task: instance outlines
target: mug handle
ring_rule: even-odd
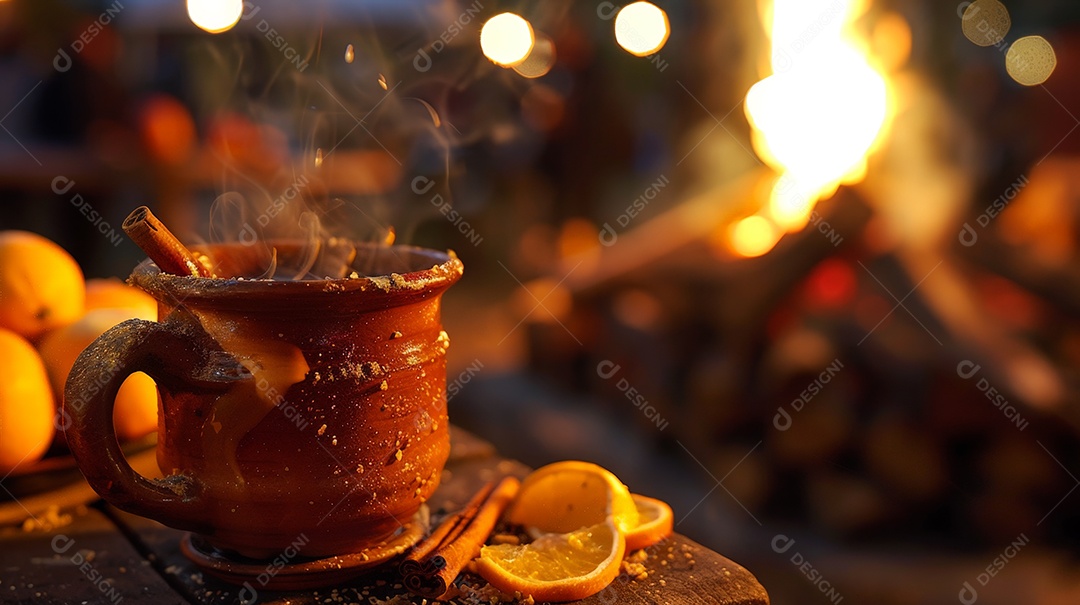
[[[134,319],[120,323],[104,333],[82,352],[74,364],[65,387],[64,407],[67,442],[76,461],[91,487],[106,501],[122,510],[159,521],[172,527],[202,533],[210,533],[208,508],[203,486],[197,479],[179,473],[159,480],[149,479],[135,472],[125,458],[116,436],[113,420],[115,399],[122,384],[130,374],[141,371],[153,378],[160,388],[187,391],[200,388],[223,390],[221,379],[215,379],[209,367],[211,352],[207,335],[195,333],[181,322],[156,322]]]

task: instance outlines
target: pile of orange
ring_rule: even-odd
[[[97,337],[118,323],[133,318],[157,320],[157,304],[150,296],[115,279],[85,281],[79,265],[62,247],[39,235],[23,231],[0,231],[0,402],[0,476],[39,460],[62,434],[57,432],[67,376],[78,355]],[[142,374],[132,374],[124,384],[117,398],[114,416],[118,437],[123,440],[135,439],[154,431],[157,425],[157,391],[152,379]]]
[[[526,477],[515,500],[507,511],[507,521],[525,527],[534,540],[524,545],[501,544],[484,546],[476,563],[476,570],[491,584],[503,592],[531,595],[535,601],[568,601],[582,599],[600,592],[618,576],[624,555],[635,550],[648,547],[671,535],[673,528],[673,512],[665,502],[631,493],[613,473],[595,464],[572,460],[554,463],[538,469]]]

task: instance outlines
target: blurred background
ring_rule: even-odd
[[[466,277],[445,297],[444,320],[453,343],[448,374],[451,419],[531,466],[578,457],[609,467],[635,491],[665,499],[674,507],[678,530],[744,565],[761,579],[776,603],[974,603],[1075,603],[1080,596],[1079,483],[1080,246],[1080,120],[1080,7],[1072,2],[813,0],[603,2],[393,1],[6,0],[0,8],[0,227],[44,234],[72,252],[88,277],[126,276],[143,255],[118,228],[132,208],[146,203],[187,243],[326,234],[454,249],[466,264]]]

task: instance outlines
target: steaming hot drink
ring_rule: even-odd
[[[120,508],[198,534],[214,547],[252,557],[270,557],[298,543],[301,556],[320,556],[359,552],[387,538],[407,525],[438,484],[449,450],[444,356],[450,342],[440,323],[441,294],[462,276],[462,263],[453,255],[415,247],[371,245],[336,240],[319,242],[270,242],[264,245],[226,244],[207,246],[196,254],[220,277],[172,276],[148,260],[136,267],[130,280],[158,300],[160,322],[130,320],[105,333],[80,356],[67,383],[65,406],[72,419],[67,441],[89,482],[108,502]],[[114,397],[125,378],[137,370],[149,374],[158,384],[160,398],[157,458],[165,479],[151,480],[134,473],[119,450],[111,420]]]

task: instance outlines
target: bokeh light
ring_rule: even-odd
[[[873,28],[872,39],[872,53],[882,69],[889,71],[897,71],[903,67],[910,57],[912,49],[912,33],[910,24],[900,15],[894,12],[888,12],[881,15]]]
[[[145,101],[138,115],[138,120],[141,137],[144,145],[151,158],[162,164],[170,166],[182,166],[192,155],[198,143],[198,137],[194,119],[186,107],[174,97],[159,93],[151,96]]]
[[[243,12],[243,0],[187,0],[187,11],[190,19],[198,27],[210,33],[221,33],[229,30],[238,22]]]
[[[774,223],[787,231],[795,231],[803,228],[807,223],[818,195],[818,190],[808,191],[801,188],[790,173],[783,173],[769,193],[769,201],[767,206],[768,214]]]
[[[560,282],[550,278],[537,278],[527,282],[514,294],[513,302],[516,312],[523,313],[529,321],[539,323],[553,323],[564,321],[573,309],[573,298],[569,289]]]
[[[968,5],[962,16],[962,29],[965,36],[973,43],[980,46],[990,46],[998,44],[1002,41],[1011,27],[1011,18],[1007,9],[999,0],[976,0]]]
[[[528,21],[516,14],[508,12],[494,16],[483,25],[480,35],[480,42],[482,51],[489,60],[503,67],[513,67],[525,61],[534,47],[535,39],[533,30]]]
[[[524,61],[513,67],[514,71],[526,78],[538,78],[548,73],[554,65],[556,60],[555,44],[548,36],[541,34],[536,36],[536,40],[530,53]]]
[[[743,257],[757,257],[769,252],[780,239],[782,232],[772,222],[761,216],[755,215],[741,219],[731,227],[729,240],[732,250]]]
[[[636,56],[647,56],[657,52],[665,45],[670,33],[670,26],[666,12],[649,2],[642,1],[630,4],[622,8],[617,14],[614,25],[616,39],[619,45],[628,52]]]
[[[1028,36],[1016,40],[1010,47],[1006,55],[1006,68],[1009,75],[1017,82],[1026,86],[1035,86],[1043,83],[1050,77],[1057,65],[1056,55],[1050,43],[1044,38],[1040,36]]]

